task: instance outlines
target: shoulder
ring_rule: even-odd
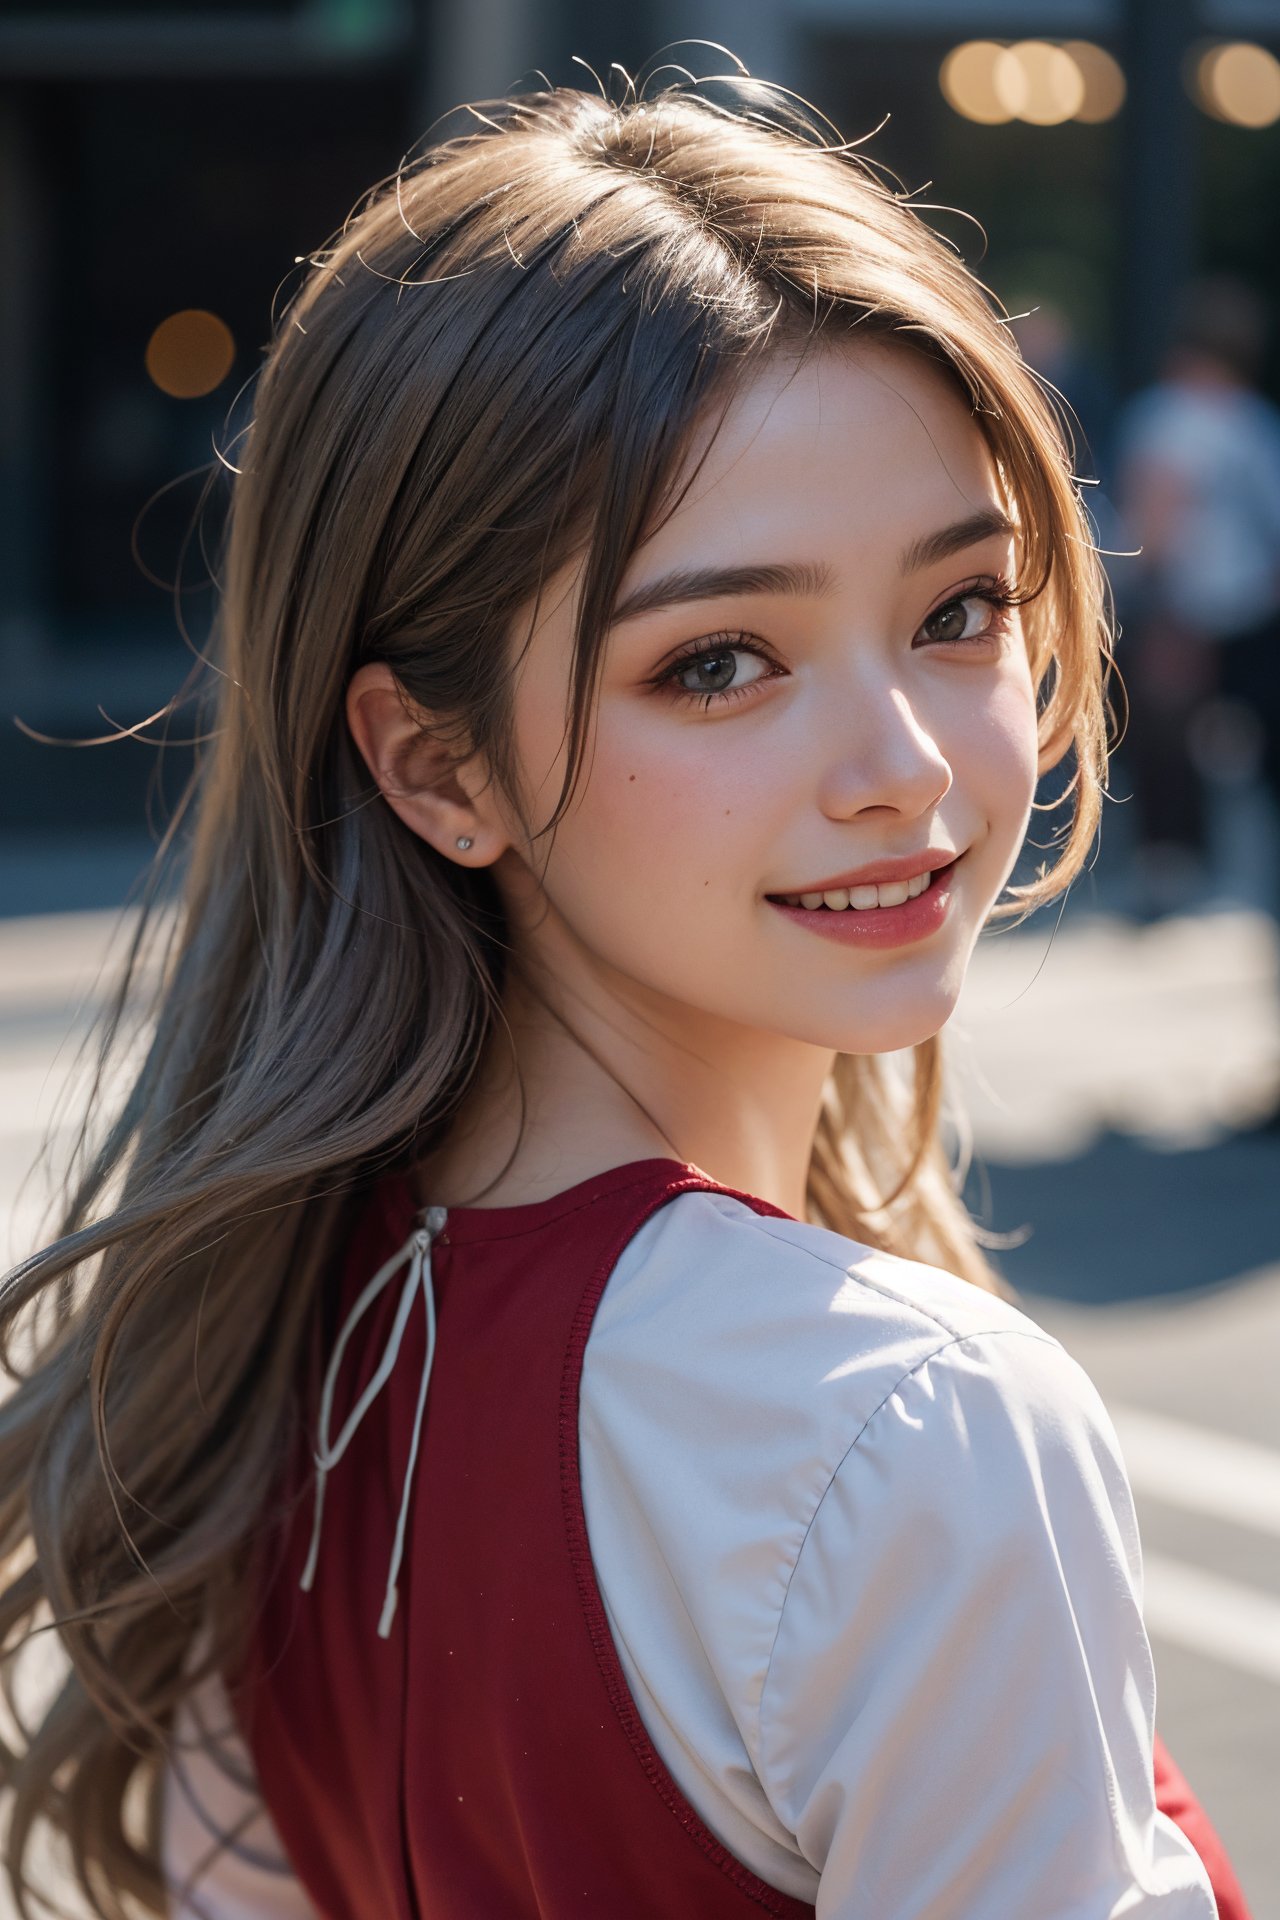
[[[905,1373],[864,1419],[860,1408],[790,1564],[759,1687],[744,1695],[746,1736],[762,1788],[776,1816],[820,1870],[826,1912],[922,1910],[945,1889],[968,1888],[965,1913],[1120,1912],[1140,1885],[1181,1917],[1210,1920],[1204,1869],[1174,1827],[1156,1828],[1151,1743],[1156,1681],[1142,1616],[1142,1555],[1132,1497],[1114,1430],[1089,1376],[1053,1339],[1027,1336],[1011,1317],[945,1341]]]
[[[788,1663],[815,1644],[815,1593],[846,1621],[871,1553],[889,1578],[884,1604],[901,1605],[904,1580],[930,1582],[929,1564],[959,1565],[980,1577],[997,1533],[1020,1555],[1039,1475],[1094,1479],[1085,1506],[1114,1513],[1113,1544],[1125,1582],[1138,1574],[1138,1546],[1113,1430],[1089,1377],[1024,1311],[941,1269],[882,1253],[812,1225],[765,1215],[725,1194],[689,1192],[658,1211],[632,1240],[610,1278],[586,1347],[581,1388],[582,1483],[593,1553],[622,1635],[659,1665],[665,1653],[660,1621],[689,1624],[751,1749],[755,1747],[767,1673],[774,1701],[800,1692]],[[897,1551],[923,1559],[912,1577]]]
[[[768,1641],[809,1528],[841,1464],[886,1412],[914,1378],[935,1382],[944,1375],[988,1417],[1017,1419],[1018,1396],[1032,1408],[1023,1425],[1092,1393],[1090,1382],[1052,1337],[1016,1306],[937,1268],[882,1253],[815,1226],[758,1214],[748,1204],[722,1194],[695,1191],[675,1199],[649,1219],[620,1258],[598,1308],[584,1356],[580,1402],[584,1488],[593,1538],[603,1539],[621,1510],[642,1521],[678,1582],[714,1607],[726,1583],[738,1585],[735,1606],[756,1608],[755,1630]],[[956,1415],[932,1418],[943,1449],[956,1434]],[[749,1558],[756,1583],[744,1588],[741,1568]]]
[[[600,1423],[654,1422],[673,1451],[696,1425],[698,1452],[708,1464],[715,1458],[719,1421],[731,1462],[743,1465],[743,1429],[749,1429],[748,1453],[766,1483],[781,1479],[804,1522],[847,1451],[905,1383],[947,1384],[973,1414],[1007,1429],[1011,1442],[1069,1414],[1115,1439],[1092,1380],[1051,1335],[1018,1306],[940,1268],[867,1247],[831,1230],[758,1212],[734,1196],[702,1191],[684,1194],[653,1215],[629,1245],[609,1281],[587,1348],[582,1397]],[[938,1408],[930,1424],[941,1446],[951,1429]]]
[[[1181,1920],[1210,1920],[1212,1896],[1191,1848],[1155,1815],[1151,1744],[1155,1679],[1141,1616],[1141,1558],[1135,1518],[1113,1428],[1087,1374],[1023,1311],[940,1270],[872,1251],[831,1232],[764,1215],[722,1193],[682,1195],[645,1223],[610,1277],[584,1362],[582,1479],[593,1558],[630,1683],[686,1791],[705,1791],[727,1833],[737,1818],[775,1842],[778,1877],[798,1853],[819,1875],[818,1914],[941,1911],[992,1914],[1127,1911],[1139,1885]]]
[[[1052,1336],[1019,1307],[943,1269],[876,1250],[818,1226],[756,1212],[747,1202],[722,1193],[697,1191],[679,1196],[648,1219],[618,1261],[597,1311],[584,1360],[582,1399],[590,1419],[601,1427],[650,1429],[644,1439],[664,1453],[689,1442],[710,1471],[721,1439],[731,1468],[749,1458],[765,1483],[785,1482],[789,1501],[805,1521],[844,1454],[902,1385],[929,1367],[931,1381],[946,1377],[973,1406],[1021,1431],[1068,1409],[1109,1429],[1106,1413],[1088,1376]]]
[[[1014,1334],[1055,1348],[1058,1344],[1019,1307],[939,1268],[875,1250],[821,1227],[756,1212],[749,1204],[726,1194],[701,1191],[683,1194],[649,1218],[619,1260],[598,1310],[587,1352],[592,1372],[659,1367],[665,1375],[727,1394],[736,1388],[780,1405],[797,1396],[816,1413],[828,1404],[841,1433],[858,1408],[868,1415],[896,1381],[942,1347],[986,1333]]]

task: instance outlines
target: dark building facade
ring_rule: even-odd
[[[979,215],[990,241],[957,216],[933,215],[1006,301],[1045,299],[1062,307],[1091,364],[1079,408],[1101,440],[1113,397],[1147,370],[1172,286],[1195,264],[1230,267],[1268,287],[1280,262],[1280,128],[1232,127],[1192,104],[1186,74],[1199,46],[1235,34],[1280,48],[1280,0],[1063,0],[1063,5],[854,0],[642,0],[638,6],[570,0],[156,0],[128,7],[0,5],[0,368],[0,832],[140,825],[156,775],[157,748],[135,741],[81,753],[36,743],[31,732],[79,740],[144,719],[178,688],[207,629],[221,505],[217,452],[231,460],[272,315],[301,254],[323,243],[364,188],[388,173],[449,105],[528,80],[539,65],[558,81],[588,78],[575,53],[606,75],[610,58],[630,67],[680,38],[726,42],[758,72],[805,92],[849,135],[890,118],[870,148],[927,202],[953,202]],[[1101,47],[1124,73],[1128,96],[1106,119],[989,124],[957,111],[938,83],[948,51],[983,34],[1005,44],[1045,33]],[[186,380],[182,325],[196,328],[209,371]],[[171,792],[187,767],[179,717],[164,762]],[[706,74],[725,64],[713,48],[671,51]]]

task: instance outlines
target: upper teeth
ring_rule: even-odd
[[[812,910],[823,906],[838,911],[851,907],[858,911],[903,905],[909,898],[915,898],[926,889],[932,877],[931,871],[925,871],[911,878],[877,885],[865,885],[828,891],[779,896],[785,904]]]

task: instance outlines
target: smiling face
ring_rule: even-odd
[[[1014,549],[986,446],[960,394],[940,371],[910,351],[869,343],[768,363],[740,386],[680,506],[632,558],[608,636],[586,766],[571,807],[539,854],[540,892],[513,848],[496,865],[519,949],[566,995],[606,993],[667,1033],[727,1025],[852,1054],[896,1050],[934,1034],[953,1009],[975,939],[1017,856],[1037,779],[1035,700],[1017,611],[1000,603],[1011,586]],[[515,750],[535,829],[549,818],[561,788],[576,579],[555,582],[516,682]],[[705,451],[710,428],[689,452],[690,470]]]

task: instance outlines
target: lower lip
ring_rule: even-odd
[[[899,906],[864,910],[804,909],[769,900],[768,904],[792,922],[837,943],[874,948],[896,948],[925,939],[940,928],[949,912],[956,861],[935,873],[925,891]]]

